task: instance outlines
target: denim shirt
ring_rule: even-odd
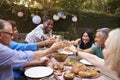
[[[13,50],[9,48],[8,47],[3,45],[0,43],[0,80],[14,80],[13,73],[13,68],[22,67],[26,64],[26,62],[32,61],[34,57],[34,53],[31,51],[26,51],[22,52],[24,51],[19,51],[19,52],[15,50]]]

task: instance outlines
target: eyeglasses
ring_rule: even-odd
[[[11,36],[13,36],[13,33],[9,33],[9,32],[2,31],[2,32]]]

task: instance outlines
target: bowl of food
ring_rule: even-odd
[[[79,62],[75,60],[69,60],[68,63],[67,61],[65,65],[69,66],[73,66],[76,62]]]
[[[74,73],[64,73],[64,76],[63,76],[65,80],[74,80],[74,75],[75,77]]]
[[[59,54],[54,54],[53,57],[59,62],[64,62],[68,56],[67,54],[57,53]]]

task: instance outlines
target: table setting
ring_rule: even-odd
[[[25,71],[25,76],[29,77],[28,78],[28,80],[103,80],[107,77],[109,79],[107,80],[112,80],[111,78],[105,75],[105,74],[100,72],[100,70],[93,65],[91,63],[84,59],[79,59],[78,55],[76,54],[78,53],[73,52],[66,48],[62,48],[64,49],[61,49],[55,52],[55,53],[50,55],[49,57],[49,61],[47,65],[45,66],[36,66],[28,68]],[[69,46],[69,42],[64,41],[65,45]]]

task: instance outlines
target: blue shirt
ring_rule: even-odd
[[[11,41],[9,48],[19,51],[22,50],[20,51],[25,51],[29,50],[34,51],[38,50],[37,43],[27,43],[29,44],[25,43],[18,43],[14,41]]]
[[[18,51],[20,52],[11,49],[6,46],[5,46],[0,43],[0,80],[14,80],[13,75],[13,68],[18,67],[23,67],[26,63],[27,62],[32,61],[34,57],[34,53],[31,51]]]
[[[27,43],[29,44],[25,43],[18,43],[14,41],[11,41],[9,48],[14,49],[12,50],[23,51],[28,51],[29,50],[34,51],[38,50],[37,43]],[[23,72],[23,70],[17,69],[13,69],[14,75],[15,78],[19,78],[21,74],[19,73]]]
[[[92,50],[97,57],[98,55],[98,57],[103,59],[104,57],[102,52],[103,48],[102,46],[97,46],[95,45],[91,47]]]

